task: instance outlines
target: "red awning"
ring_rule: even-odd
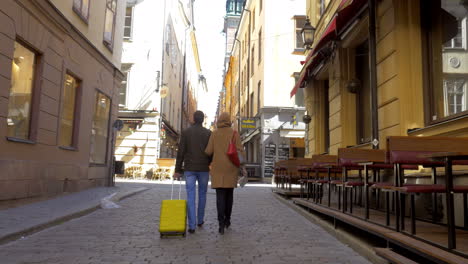
[[[307,72],[313,69],[318,65],[325,59],[319,52],[325,45],[331,41],[335,40],[338,36],[338,31],[342,31],[349,23],[351,20],[365,4],[368,0],[342,0],[334,16],[321,36],[314,48],[309,54],[306,59],[298,80],[295,85],[291,91],[290,95],[291,97],[295,95],[298,89],[302,87],[307,76]]]
[[[325,45],[331,41],[336,38],[336,16],[330,22],[312,51],[309,54],[306,59],[299,78],[291,92],[290,95],[292,97],[296,94],[297,90],[304,84],[304,80],[307,75],[308,69],[312,69],[316,66],[323,60],[323,56],[321,56],[319,52]]]

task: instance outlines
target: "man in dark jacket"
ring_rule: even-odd
[[[208,143],[211,133],[212,132],[202,126],[204,119],[204,113],[201,111],[196,111],[193,116],[194,124],[190,127],[183,131],[180,139],[177,156],[174,179],[180,179],[182,171],[186,180],[187,201],[188,211],[189,233],[194,233],[196,224],[200,227],[203,225],[206,200],[206,196],[209,177],[209,166],[211,162],[211,157],[207,156],[204,151]],[[198,181],[198,212],[196,216],[195,200],[196,194],[196,183]]]

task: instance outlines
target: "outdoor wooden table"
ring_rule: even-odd
[[[460,160],[468,160],[468,152],[437,152],[434,153],[423,155],[423,157],[432,159],[436,161],[441,161],[445,163],[445,187],[446,199],[447,217],[448,239],[448,249],[456,249],[456,234],[455,225],[453,187],[453,180],[452,165],[453,161]]]

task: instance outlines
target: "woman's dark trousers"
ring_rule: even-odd
[[[231,216],[233,203],[233,188],[217,188],[216,191],[217,205],[218,219],[220,227],[224,227],[226,224],[230,225]]]

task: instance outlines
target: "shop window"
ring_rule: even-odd
[[[69,147],[76,147],[76,140],[75,131],[76,123],[78,90],[80,85],[80,81],[71,75],[66,73],[65,80],[63,87],[62,98],[62,105],[60,123],[60,133],[59,142],[60,146]]]
[[[295,28],[295,42],[294,51],[304,52],[304,42],[302,32],[302,30],[305,24],[306,18],[305,16],[296,16],[294,17],[295,23],[294,22]]]
[[[371,100],[370,93],[371,95],[370,80],[369,53],[369,47],[367,39],[360,45],[356,47],[355,54],[355,63],[356,77],[359,81],[361,87],[357,90],[356,103],[357,107],[356,111],[357,115],[357,137],[358,144],[361,144],[370,142],[372,137],[372,127],[371,104]]]
[[[74,0],[73,3],[73,11],[83,20],[87,23],[89,18],[89,4],[90,0]]]
[[[111,102],[110,98],[100,92],[96,92],[96,99],[94,108],[94,112],[92,124],[91,138],[90,147],[90,163],[95,164],[106,164],[107,149],[108,137],[109,123]]]
[[[424,49],[426,54],[424,63],[426,75],[425,84],[426,93],[425,91],[426,119],[428,124],[435,123],[467,114],[467,94],[466,83],[468,80],[468,71],[461,63],[467,55],[466,44],[466,19],[468,15],[467,6],[463,1],[437,0],[427,4],[421,3],[421,11]]]
[[[133,22],[133,18],[134,6],[131,6],[126,8],[125,18],[124,27],[124,40],[126,40],[128,41],[132,39],[133,28],[132,26]]]
[[[104,35],[104,43],[107,47],[111,49],[113,48],[114,34],[115,22],[116,18],[117,0],[106,0],[105,20]]]
[[[14,42],[14,51],[12,65],[11,83],[9,97],[7,123],[7,133],[8,137],[27,140],[30,140],[31,114],[32,98],[36,71],[37,57],[36,53],[19,42]]]

